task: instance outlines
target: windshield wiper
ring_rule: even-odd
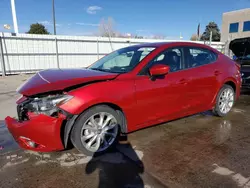
[[[106,69],[96,68],[95,68],[90,68],[88,69],[94,70],[106,72],[111,72]]]
[[[95,68],[90,68],[88,69],[100,71],[104,72],[115,73],[121,74],[122,73],[127,73],[124,71],[111,71],[107,69]]]

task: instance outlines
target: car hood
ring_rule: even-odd
[[[237,57],[246,56],[250,54],[250,37],[246,37],[248,38],[243,38],[232,40],[229,45],[229,49],[232,50],[232,51]]]
[[[72,86],[78,85],[90,82],[97,81],[101,81],[113,79],[119,74],[92,70],[88,69],[47,69],[49,70],[44,70],[39,72],[33,76],[24,83],[18,88],[17,87],[17,92],[18,92],[25,96],[30,96],[42,93],[45,93],[53,91],[61,91]]]

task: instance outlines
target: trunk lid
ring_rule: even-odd
[[[246,37],[248,38],[242,38],[236,39],[231,41],[229,45],[229,49],[232,50],[232,51],[238,59],[239,58],[244,57],[250,55],[250,37]]]

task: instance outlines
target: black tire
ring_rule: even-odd
[[[216,116],[223,117],[227,115],[231,110],[231,108],[229,112],[225,113],[221,112],[220,108],[219,107],[219,99],[221,95],[222,92],[226,89],[231,89],[234,93],[234,97],[233,106],[235,102],[235,92],[233,88],[229,85],[225,84],[220,90],[216,98],[216,102],[215,107],[214,106],[213,112]]]
[[[114,147],[117,143],[120,133],[120,126],[122,122],[122,119],[115,110],[110,107],[106,105],[99,105],[91,108],[82,113],[76,121],[72,129],[70,137],[71,137],[71,141],[75,148],[79,151],[86,155],[91,156],[95,155],[96,156],[102,154],[111,150],[115,148]],[[84,125],[85,122],[93,115],[98,113],[99,112],[106,112],[112,114],[116,119],[118,123],[118,132],[114,141],[106,150],[98,152],[92,152],[85,148],[81,141],[81,130]]]

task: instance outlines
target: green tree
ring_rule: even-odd
[[[46,28],[45,27],[45,26],[39,23],[34,23],[36,24],[31,24],[30,27],[29,31],[26,33],[33,34],[50,34]]]
[[[212,41],[220,41],[221,34],[217,24],[214,22],[209,22],[209,23],[206,27],[205,32],[202,34],[201,39],[201,40],[206,41],[208,41],[210,38],[210,33],[212,30]]]

